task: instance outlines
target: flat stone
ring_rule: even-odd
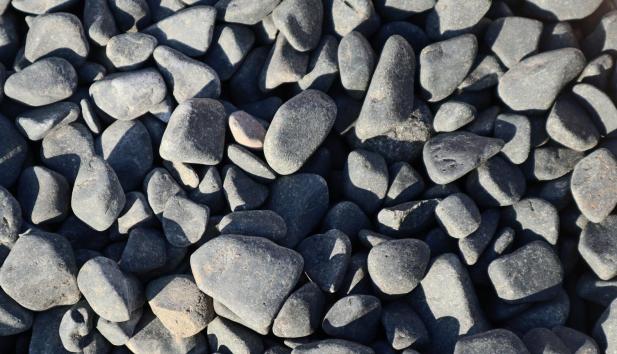
[[[466,180],[466,189],[469,194],[473,195],[476,203],[482,207],[492,207],[512,205],[521,199],[526,190],[526,184],[524,175],[517,166],[498,156],[494,156],[469,174]]]
[[[529,118],[523,115],[516,114],[504,113],[497,116],[494,123],[494,137],[501,139],[505,142],[501,152],[508,160],[514,164],[523,164],[528,158],[531,150],[532,136],[532,126]]]
[[[524,58],[538,51],[538,49],[543,26],[541,21],[522,17],[510,16],[497,19],[490,24],[486,30],[484,38],[485,42],[492,52],[496,54],[504,65],[509,69]]]
[[[272,330],[275,336],[283,338],[301,338],[312,334],[319,329],[325,305],[326,299],[319,286],[314,283],[309,282],[292,293],[283,304],[273,323]]]
[[[63,220],[68,215],[71,189],[66,179],[60,174],[52,170],[39,166],[33,166],[23,170],[18,183],[17,197],[20,203],[24,215],[28,221],[36,225],[48,223],[55,223]]]
[[[168,242],[174,246],[179,247],[187,247],[199,241],[205,234],[210,212],[209,208],[205,205],[198,204],[183,196],[179,195],[175,195],[168,199],[164,208],[162,222],[165,235]]]
[[[481,20],[491,7],[491,1],[487,0],[479,0],[467,1],[463,3],[452,0],[441,0],[436,2],[435,6],[428,15],[426,27],[427,32],[432,39],[446,38],[450,38],[463,33],[470,32]]]
[[[125,71],[137,69],[141,66],[149,59],[157,45],[157,39],[150,35],[137,32],[118,34],[111,38],[107,43],[105,50],[106,56],[116,69]]]
[[[505,144],[501,139],[489,138],[476,135],[472,133],[460,131],[462,132],[443,133],[431,138],[425,145],[423,151],[423,160],[429,176],[435,183],[442,184],[446,184],[455,181],[484,163],[499,152]]]
[[[435,209],[439,201],[436,199],[428,199],[426,200],[412,201],[381,209],[377,215],[377,227],[378,231],[387,235],[398,236],[412,235],[425,230],[434,224],[435,219],[434,214]]]
[[[295,49],[302,52],[308,51],[313,49],[318,45],[321,35],[321,31],[323,19],[323,4],[321,0],[287,0],[280,3],[272,12],[272,19],[275,25]]]
[[[343,37],[340,42],[337,51],[338,65],[340,72],[340,80],[348,95],[356,99],[362,99],[367,92],[376,63],[375,53],[369,42],[360,32],[352,31]]]
[[[605,219],[612,211],[617,203],[617,189],[612,188],[617,177],[617,160],[613,154],[606,148],[601,148],[596,150],[578,162],[574,168],[572,173],[571,186],[572,195],[579,209],[590,221],[598,223]]]
[[[614,238],[613,230],[617,229],[617,216],[611,215],[598,223],[589,222],[584,228],[580,236],[578,247],[579,252],[583,258],[598,277],[603,280],[609,280],[617,275],[617,263],[614,258],[613,255],[617,247],[617,239]]]
[[[216,100],[205,98],[193,98],[177,106],[172,115],[164,133],[159,150],[161,157],[167,160],[206,165],[216,165],[222,160],[224,151],[225,127],[226,115],[222,104]]]
[[[382,309],[380,301],[377,297],[369,295],[351,295],[342,298],[335,302],[325,315],[322,325],[322,328],[325,333],[331,336],[361,343],[369,343],[375,336],[377,328],[379,324]]]
[[[351,242],[346,234],[338,230],[334,229],[322,234],[313,235],[306,238],[299,243],[296,249],[302,256],[304,260],[304,271],[308,277],[320,287],[325,293],[333,293],[337,292],[341,285],[346,272],[351,254]]]
[[[480,212],[474,201],[468,196],[462,193],[455,193],[440,201],[435,210],[436,219],[445,231],[452,237],[460,239],[468,236],[477,230],[481,222],[481,217]]]
[[[502,213],[505,223],[510,226],[515,230],[520,241],[526,242],[532,240],[543,240],[553,245],[557,244],[559,233],[559,217],[557,209],[551,203],[539,198],[525,198],[510,206],[504,209]]]

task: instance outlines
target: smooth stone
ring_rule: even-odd
[[[367,213],[371,213],[377,210],[380,206],[386,195],[388,188],[388,166],[382,156],[376,153],[359,149],[349,153],[345,165],[343,175],[343,195],[349,200],[357,204]]]
[[[339,43],[337,39],[331,35],[325,35],[321,40],[318,45],[313,51],[310,56],[306,74],[298,81],[297,85],[301,90],[314,89],[326,92],[329,90],[335,80],[339,75],[339,71],[337,61],[337,51]]]
[[[461,2],[454,0],[438,0],[429,14],[427,18],[426,29],[430,37],[434,39],[445,38],[450,38],[471,31],[481,20],[491,7],[491,1],[487,0],[476,0]]]
[[[584,83],[581,83],[574,86],[572,90],[574,96],[578,101],[587,111],[590,114],[594,124],[599,130],[602,135],[611,135],[617,128],[617,108],[613,102],[607,94],[592,85]]]
[[[0,214],[3,218],[3,222],[0,226],[0,242],[6,244],[13,244],[18,238],[23,223],[22,214],[22,209],[19,202],[17,200],[8,190],[0,186]]]
[[[137,32],[130,32],[117,35],[111,38],[107,43],[105,50],[106,56],[114,67],[119,70],[126,71],[137,69],[149,59],[157,45],[157,39],[150,35]]]
[[[95,111],[94,105],[90,99],[84,98],[79,101],[83,120],[86,125],[92,133],[97,134],[102,133],[102,128],[101,123],[97,114]]]
[[[396,350],[402,350],[411,346],[421,346],[428,343],[428,333],[422,321],[418,315],[409,304],[403,301],[396,301],[383,306],[381,318],[381,322],[385,332],[389,345]]]
[[[237,167],[232,165],[225,169],[223,177],[223,191],[231,211],[236,211],[256,209],[260,207],[267,199],[269,192],[267,187],[254,181]]]
[[[272,331],[275,336],[282,338],[301,338],[312,334],[319,329],[326,301],[325,296],[320,289],[315,283],[309,282],[292,293],[285,301],[273,322]]]
[[[276,175],[268,165],[268,164],[248,150],[239,145],[231,144],[227,148],[227,155],[230,161],[236,166],[248,174],[252,178],[259,182],[266,183],[272,182],[276,179]]]
[[[440,201],[435,210],[436,219],[442,227],[452,237],[460,239],[468,236],[477,230],[481,222],[481,217],[480,212],[474,201],[468,196],[462,193],[455,193]]]
[[[336,115],[336,106],[333,100],[323,92],[315,90],[306,90],[287,101],[277,111],[266,133],[264,144],[264,155],[271,168],[279,174],[287,175],[297,172],[324,140],[333,126]]]
[[[108,43],[110,39],[118,33],[118,29],[113,15],[107,0],[84,0],[84,7],[83,20],[85,31],[90,39],[96,46],[104,46]]]
[[[406,235],[413,235],[425,230],[434,224],[434,213],[435,209],[438,204],[438,199],[429,199],[407,202],[390,207],[381,209],[377,215],[377,228],[379,232],[391,236],[397,236],[402,237]]]
[[[475,119],[476,111],[475,107],[469,104],[451,100],[453,101],[448,101],[441,105],[435,115],[433,123],[433,127],[436,132],[452,132],[470,123]]]
[[[261,91],[265,93],[278,87],[283,84],[296,82],[300,81],[307,71],[309,60],[309,54],[298,51],[294,49],[283,35],[279,33],[275,43],[271,48],[266,60],[261,69],[258,82],[258,86]]]
[[[357,31],[368,37],[376,31],[381,23],[380,18],[375,9],[372,1],[362,0],[354,0],[350,1],[338,0],[324,0],[325,18],[325,28],[343,37],[353,31]]]
[[[240,325],[225,319],[221,317],[217,317],[208,325],[207,334],[210,350],[214,353],[227,354],[238,353],[255,354],[264,352],[264,344],[261,337],[255,333]]]
[[[414,79],[416,62],[413,48],[402,36],[394,35],[387,40],[376,66],[359,115],[355,125],[355,131],[358,138],[363,139],[373,138],[391,130],[410,117],[414,109]]]
[[[42,140],[49,132],[58,127],[66,125],[75,121],[79,117],[80,109],[77,105],[71,102],[60,102],[23,112],[17,116],[15,121],[18,128],[29,140],[34,141]]]
[[[191,268],[197,284],[200,289],[215,300],[220,302],[249,325],[260,328],[270,326],[285,299],[292,290],[300,278],[304,262],[300,254],[292,250],[277,245],[271,241],[261,237],[230,235],[222,235],[207,242],[191,255],[190,260]],[[252,294],[247,299],[246,294]]]
[[[119,265],[122,271],[139,275],[148,273],[161,268],[166,264],[167,252],[167,246],[163,232],[157,229],[149,228],[136,228],[131,230],[119,260]]]
[[[189,164],[178,162],[163,160],[163,167],[165,167],[181,186],[183,188],[190,191],[198,187],[199,183],[200,183],[199,176],[196,170]]]
[[[524,175],[517,166],[498,156],[494,156],[469,174],[465,182],[467,192],[473,196],[477,204],[482,207],[492,207],[512,205],[521,199],[526,190],[526,184]]]
[[[501,77],[498,87],[498,96],[508,107],[515,111],[545,111],[551,108],[553,103],[564,86],[577,77],[584,68],[586,60],[582,52],[574,47],[540,53],[526,58],[514,65]]]
[[[539,198],[525,198],[506,208],[502,212],[504,222],[514,229],[520,241],[543,240],[555,246],[558,240],[560,223],[557,209],[551,203]]]
[[[349,340],[361,343],[370,343],[375,336],[379,323],[382,310],[381,302],[377,297],[369,295],[351,295],[342,298],[335,302],[326,313],[323,320],[322,328],[325,333],[333,337]]]
[[[313,49],[318,45],[321,35],[321,31],[323,19],[323,4],[321,0],[284,0],[272,12],[272,17],[273,23],[295,49],[302,52],[308,51]]]
[[[286,236],[287,228],[284,219],[276,213],[270,210],[248,210],[244,211],[235,211],[224,216],[219,222],[216,227],[221,234],[233,234],[263,237],[271,240],[274,242],[279,242]]]
[[[193,59],[179,51],[169,47],[161,45],[156,48],[153,53],[153,57],[156,62],[158,67],[166,81],[172,89],[173,95],[177,102],[181,104],[193,98],[217,98],[220,94],[221,90],[219,78],[217,74],[212,68],[200,61]]]
[[[149,206],[157,217],[161,219],[167,201],[173,196],[179,194],[184,194],[183,190],[167,170],[163,168],[156,167],[145,176],[143,183],[143,189],[148,201]]]
[[[499,298],[515,303],[524,303],[551,299],[555,296],[557,288],[562,282],[564,276],[561,262],[549,244],[543,241],[533,241],[511,253],[498,258],[491,263],[488,268],[488,274]]]
[[[48,223],[55,223],[63,220],[68,215],[71,190],[70,186],[66,179],[60,174],[52,170],[39,166],[27,167],[22,172],[18,183],[17,198],[21,206],[23,213],[27,220],[36,225]]]
[[[578,151],[584,151],[595,147],[598,143],[600,135],[587,112],[574,100],[572,96],[560,96],[555,103],[546,121],[546,130],[550,137],[557,142],[571,149]]]
[[[205,63],[214,69],[222,81],[230,79],[240,65],[251,49],[255,41],[255,34],[248,28],[244,26],[235,24],[226,24],[228,25],[215,27],[213,42],[205,57]]]
[[[210,212],[207,206],[195,203],[186,197],[179,195],[175,195],[167,200],[163,214],[162,222],[166,240],[175,247],[187,247],[199,241],[205,234]]]
[[[77,73],[71,64],[63,58],[55,57],[51,57],[39,60],[20,71],[13,74],[7,78],[4,87],[4,94],[8,97],[27,105],[38,107],[61,101],[71,96],[76,91],[77,85]]]
[[[496,56],[490,54],[486,55],[480,55],[476,59],[476,63],[463,81],[459,85],[457,89],[469,92],[477,91],[481,91],[488,88],[496,86],[504,72],[504,68],[497,58]]]
[[[510,16],[497,19],[490,24],[486,30],[484,38],[485,42],[492,52],[496,54],[502,63],[509,69],[526,57],[537,52],[542,32],[543,24],[538,20],[521,17]]]
[[[367,268],[372,281],[375,286],[381,293],[389,295],[401,295],[408,294],[418,286],[424,275],[428,265],[430,257],[430,250],[427,244],[421,240],[413,239],[399,239],[386,241],[374,246],[369,252],[367,262]]]
[[[78,218],[97,231],[102,231],[108,229],[116,221],[124,206],[126,199],[121,185],[117,176],[111,166],[100,157],[93,157],[88,160],[83,162],[80,167],[74,185],[71,197],[71,207],[74,213]]]
[[[94,144],[92,135],[88,129],[80,123],[74,123],[56,128],[46,135],[42,142],[41,149],[41,161],[48,167],[64,175],[69,182],[73,183],[77,177],[80,166],[83,162],[88,161],[95,153]]]
[[[374,51],[367,39],[359,32],[352,31],[343,37],[340,42],[337,51],[338,65],[340,72],[340,80],[348,95],[356,99],[362,99],[367,92],[376,63],[376,56]]]
[[[125,198],[126,202],[124,207],[117,221],[118,232],[123,235],[128,233],[132,228],[143,225],[146,225],[153,221],[154,217],[153,211],[148,204],[148,201],[145,195],[138,191],[134,191],[126,194]]]
[[[159,150],[161,157],[167,160],[206,165],[216,165],[222,160],[224,151],[225,127],[226,116],[222,104],[215,100],[207,98],[193,98],[181,104],[175,109],[165,130]]]
[[[266,133],[266,128],[252,115],[244,111],[237,111],[229,115],[228,122],[231,134],[236,142],[241,145],[248,148],[258,150],[262,149]]]
[[[556,0],[525,0],[523,5],[525,10],[544,19],[555,21],[566,21],[582,19],[590,15],[601,5],[602,1],[600,0],[592,0],[584,2],[564,2]]]
[[[24,54],[25,58],[31,62],[35,62],[41,58],[48,57],[58,57],[63,58],[74,64],[80,64],[85,60],[89,52],[89,45],[81,22],[78,17],[69,13],[60,12],[58,13],[51,13],[38,16],[30,23],[28,32],[26,37]]]
[[[426,166],[429,177],[436,183],[441,184],[446,184],[454,181],[462,177],[487,161],[501,150],[504,145],[504,140],[479,136],[469,132],[459,131],[461,132],[443,133],[438,135],[429,140],[425,145],[423,151],[423,159]]]
[[[611,214],[602,221],[598,223],[590,222],[584,227],[579,239],[578,250],[582,257],[598,277],[603,280],[609,280],[617,275],[617,263],[614,258],[613,255],[617,247],[617,241],[613,235],[613,231],[617,229],[617,216]]]
[[[554,180],[567,174],[573,170],[576,165],[584,156],[581,152],[575,151],[568,148],[556,146],[548,146],[534,149],[530,157],[524,166],[529,178],[535,179],[541,181],[545,181]]]
[[[585,68],[581,73],[577,79],[577,82],[579,82],[590,84],[598,88],[606,90],[609,86],[612,74],[615,64],[613,57],[609,54],[603,54],[594,59],[590,60]]]
[[[470,336],[464,337],[457,341],[454,351],[455,354],[493,353],[530,354],[523,341],[514,333],[505,329],[495,329]]]
[[[149,311],[145,312],[136,328],[134,334],[126,344],[131,353],[138,354],[149,354],[158,352],[163,353],[192,353],[199,354],[208,352],[208,343],[204,335],[198,334],[194,336],[183,338],[174,334],[167,329],[160,320]]]
[[[59,335],[65,349],[69,350],[71,352],[82,352],[91,342],[95,340],[94,336],[101,336],[93,330],[93,321],[94,313],[86,301],[80,301],[68,309],[62,317],[59,328]]]
[[[302,256],[304,260],[304,271],[306,275],[322,289],[325,293],[333,293],[337,292],[341,285],[348,266],[352,247],[349,237],[341,231],[334,229],[322,234],[313,235],[306,238],[297,245],[296,249]]]
[[[141,286],[136,278],[132,275],[122,272],[116,262],[104,257],[96,257],[85,263],[80,270],[77,279],[77,283],[81,292],[96,314],[109,321],[118,322],[128,321],[132,316],[132,312],[141,307],[144,302]]]
[[[617,12],[613,11],[610,11],[604,15],[597,24],[594,30],[584,39],[582,44],[586,54],[590,57],[594,57],[604,52],[609,52],[614,55],[617,48],[617,43],[613,37],[617,30]]]
[[[617,189],[613,188],[614,182],[617,178],[617,160],[613,154],[606,148],[601,148],[588,155],[577,163],[572,173],[571,186],[572,195],[579,209],[590,221],[598,223],[605,219],[612,211],[617,204]]]
[[[223,183],[219,172],[215,166],[210,166],[206,168],[204,175],[199,184],[198,187],[189,193],[190,198],[197,203],[207,205],[210,209],[212,213],[216,213],[223,209],[225,202],[223,190]]]
[[[18,334],[27,331],[32,327],[34,314],[20,305],[2,290],[0,288],[0,310],[1,314],[0,319],[0,335],[7,336]]]
[[[527,160],[531,151],[532,129],[531,123],[529,118],[523,115],[507,113],[503,113],[498,115],[494,123],[494,137],[501,139],[505,142],[501,152],[512,164],[522,164]]]
[[[0,270],[0,285],[6,294],[22,306],[33,311],[44,311],[57,306],[76,304],[80,297],[76,279],[77,271],[74,256],[70,244],[66,238],[57,234],[40,231],[31,231],[20,236],[12,247]],[[31,262],[34,258],[37,262]]]

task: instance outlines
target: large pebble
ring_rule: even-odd
[[[579,105],[571,96],[566,95],[558,97],[546,121],[546,129],[549,136],[557,142],[567,147],[577,151],[585,151],[590,149],[597,145],[600,135],[591,118],[584,108]]]
[[[313,334],[320,326],[320,322],[322,317],[326,299],[324,295],[317,284],[309,282],[292,293],[283,304],[273,323],[272,331],[277,337],[288,338],[301,338]]]
[[[475,119],[476,111],[475,107],[467,103],[455,101],[449,101],[441,105],[435,115],[433,123],[434,130],[437,132],[451,132],[457,130],[471,122]]]
[[[54,171],[41,166],[33,166],[23,170],[19,180],[17,197],[21,205],[25,217],[29,221],[36,225],[47,223],[53,223],[61,221],[66,217],[69,210],[70,194],[70,187],[66,179],[60,174]]]
[[[215,5],[218,17],[226,22],[252,25],[256,24],[270,14],[277,6],[281,0],[267,0],[256,2],[249,0],[219,0]]]
[[[498,153],[499,153],[505,143],[500,139],[490,138],[479,136],[472,133],[460,131],[462,132],[443,133],[436,136],[429,140],[425,145],[423,151],[423,160],[429,176],[435,183],[442,184],[446,184],[454,181],[462,177],[482,164]]]
[[[289,100],[278,109],[267,131],[264,142],[264,154],[267,162],[277,173],[287,175],[298,171],[302,166],[325,139],[332,127],[336,116],[336,106],[333,100],[321,91],[313,90],[307,90]]]
[[[120,267],[123,271],[139,275],[148,273],[156,270],[162,267],[166,264],[167,256],[167,245],[165,241],[165,237],[161,231],[157,229],[144,227],[142,228],[136,228],[130,231],[128,239],[125,244],[120,256],[119,263]]]
[[[0,185],[7,188],[12,186],[17,180],[21,172],[22,166],[27,157],[28,147],[26,141],[16,128],[13,122],[0,113],[0,139],[3,143],[0,146]]]
[[[75,91],[77,87],[77,73],[71,64],[63,58],[55,57],[50,57],[39,60],[20,71],[8,77],[4,85],[4,92],[6,96],[24,104],[32,106],[42,106],[61,101],[71,96]]]
[[[559,217],[557,209],[551,203],[539,198],[526,198],[519,201],[513,205],[504,209],[502,213],[506,223],[510,225],[516,232],[518,238],[522,241],[538,240],[543,240],[553,245],[557,244],[559,233]]]
[[[158,318],[148,311],[144,311],[144,315],[141,318],[135,330],[134,334],[126,344],[126,346],[133,354],[170,353],[194,353],[196,354],[208,352],[208,344],[206,338],[201,334],[183,338],[169,331]]]
[[[598,223],[605,219],[612,211],[617,204],[617,188],[614,183],[617,179],[617,160],[613,154],[606,148],[602,148],[595,151],[578,162],[575,167],[572,173],[571,186],[572,195],[579,209],[590,221]]]
[[[279,33],[275,43],[271,48],[267,58],[261,69],[258,83],[260,91],[267,92],[283,84],[297,82],[305,75],[308,67],[309,54],[298,51],[294,49],[283,35]]]
[[[99,46],[105,46],[113,36],[115,36],[118,32],[114,17],[112,13],[107,0],[84,0],[84,13],[83,20],[85,30],[90,40],[95,44]]]
[[[215,300],[220,302],[249,325],[261,328],[270,326],[285,299],[295,286],[301,274],[303,266],[303,258],[297,253],[289,249],[279,246],[264,238],[260,237],[225,235],[210,240],[193,253],[190,258],[191,268],[197,284],[200,289]]]
[[[617,262],[613,256],[617,249],[617,241],[615,240],[614,233],[617,228],[617,216],[611,215],[599,223],[588,222],[581,233],[578,246],[578,251],[590,267],[601,280],[609,280],[617,275]]]
[[[348,199],[360,206],[366,213],[371,213],[378,209],[386,195],[388,187],[388,168],[385,161],[381,155],[368,151],[359,149],[351,152],[348,155],[343,174],[343,195]]]
[[[206,98],[193,98],[177,106],[172,115],[164,133],[159,150],[160,156],[166,160],[207,165],[216,165],[222,160],[224,151],[225,127],[225,112],[222,104],[218,101]]]
[[[223,191],[231,211],[235,211],[256,209],[262,205],[267,199],[269,192],[267,187],[256,182],[235,166],[229,166],[224,170],[223,183]]]
[[[318,285],[325,293],[335,293],[340,288],[348,266],[351,254],[351,242],[348,236],[339,230],[334,229],[322,234],[314,235],[306,238],[296,246],[297,251],[301,254],[304,260],[304,271],[309,278]]]
[[[164,209],[162,222],[165,235],[169,243],[177,247],[187,247],[199,241],[205,234],[210,212],[208,207],[204,205],[198,204],[183,196],[179,195],[174,195],[167,202]]]
[[[63,101],[31,110],[26,111],[18,115],[15,122],[18,128],[29,140],[36,141],[41,140],[50,132],[54,129],[68,124],[74,122],[79,117],[80,109],[78,105],[74,103]]]
[[[143,294],[140,283],[133,275],[124,273],[120,269],[116,262],[110,259],[103,257],[95,257],[84,264],[80,270],[77,279],[77,283],[81,292],[96,314],[107,320],[115,322],[120,322],[127,321],[132,318],[132,312],[142,306],[144,302]]]
[[[568,148],[557,146],[547,146],[534,149],[527,162],[523,165],[529,177],[541,181],[547,181],[557,179],[569,173],[584,156],[582,153]]]
[[[325,18],[325,24],[327,29],[331,29],[340,36],[343,37],[355,30],[368,37],[376,31],[380,24],[380,18],[375,9],[372,1],[364,0],[324,0]]]
[[[100,157],[93,157],[86,161],[83,161],[80,167],[76,178],[71,197],[71,207],[75,215],[81,220],[94,229],[100,231],[106,230],[116,221],[124,206],[126,199],[121,185],[112,167]]]
[[[173,196],[177,194],[184,194],[184,191],[176,181],[166,169],[156,167],[144,178],[143,184],[143,188],[147,198],[150,207],[157,217],[161,218],[168,200]]]
[[[27,60],[34,62],[41,58],[53,56],[63,58],[75,64],[80,64],[85,60],[89,52],[89,45],[82,24],[79,19],[74,14],[60,12],[45,14],[35,17],[30,24],[26,39],[24,55]]]
[[[377,327],[379,323],[382,309],[380,300],[376,297],[371,295],[351,295],[342,298],[335,302],[325,315],[322,325],[323,330],[329,335],[335,337],[362,343],[369,343],[375,336]]]
[[[435,210],[435,214],[438,222],[451,237],[458,238],[465,238],[478,229],[481,222],[481,217],[480,212],[475,203],[470,197],[462,193],[454,193],[439,202]]]
[[[583,83],[579,83],[572,88],[572,92],[577,100],[588,112],[590,114],[594,124],[599,129],[601,134],[606,135],[612,134],[617,128],[617,108],[609,96],[601,90],[590,84]]]

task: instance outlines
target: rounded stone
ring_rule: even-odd
[[[55,129],[46,135],[42,142],[40,153],[41,153],[41,161],[48,167],[62,174],[69,182],[73,183],[77,177],[80,165],[91,158],[95,152],[93,139],[91,133],[86,126],[80,123],[72,123]]]
[[[615,182],[617,179],[617,160],[613,154],[606,148],[601,148],[588,155],[577,163],[573,170],[570,184],[573,197],[579,209],[588,220],[597,223],[603,220],[610,214],[617,204],[617,186]]]
[[[351,254],[351,242],[348,236],[338,230],[334,229],[322,234],[314,235],[306,238],[296,246],[297,251],[301,254],[304,260],[304,271],[308,277],[320,287],[325,293],[335,293],[340,288],[348,266]]]
[[[245,147],[252,149],[259,150],[263,148],[264,141],[266,133],[266,129],[255,117],[244,111],[237,111],[229,115],[228,122],[231,134],[237,143]]]
[[[133,70],[138,68],[150,58],[157,44],[157,39],[150,35],[137,32],[118,34],[111,38],[107,43],[105,50],[105,54],[107,58],[115,68],[124,71]]]
[[[273,323],[272,331],[275,336],[283,338],[301,338],[312,334],[319,328],[326,300],[325,296],[320,289],[319,286],[314,283],[309,282],[292,293],[283,304]]]
[[[284,239],[287,233],[287,229],[285,221],[282,217],[273,211],[269,210],[247,210],[245,211],[235,211],[224,216],[219,222],[216,227],[221,234],[233,234],[263,237],[278,243]]]
[[[349,96],[356,99],[362,99],[368,89],[376,62],[375,54],[373,49],[368,41],[360,32],[352,31],[341,39],[337,51],[338,65],[340,72],[340,80],[342,85],[346,90]]]
[[[15,121],[18,128],[29,140],[34,141],[42,140],[46,135],[56,128],[69,124],[77,120],[80,114],[80,108],[77,104],[70,102],[58,102],[53,104],[30,110],[23,112],[17,116]]]
[[[376,334],[376,330],[379,324],[382,309],[380,301],[377,297],[369,295],[351,295],[342,298],[335,302],[330,308],[323,319],[322,328],[326,334],[335,337],[349,340],[361,343],[370,343]]]
[[[21,230],[22,222],[22,209],[19,203],[8,190],[0,186],[0,216],[3,222],[0,225],[0,242],[7,244],[13,244],[17,239]]]
[[[48,57],[58,57],[63,58],[74,64],[79,64],[86,60],[89,52],[89,45],[81,22],[78,17],[69,13],[57,12],[38,15],[30,24],[26,39],[24,53],[25,58],[31,62],[35,62],[41,58]]]
[[[162,215],[162,219],[163,229],[168,242],[177,247],[187,247],[199,241],[205,234],[210,212],[209,208],[205,205],[198,204],[183,196],[176,195],[169,198],[165,205],[165,208]]]
[[[346,198],[360,206],[366,213],[372,213],[379,208],[386,195],[388,188],[388,168],[383,157],[376,153],[359,149],[349,153],[345,165],[343,175],[343,194]]]

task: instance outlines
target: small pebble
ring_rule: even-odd
[[[366,93],[368,89],[376,62],[375,54],[373,49],[368,41],[360,32],[352,31],[343,37],[339,43],[337,57],[341,83],[350,97],[357,99],[362,99]]]
[[[468,193],[473,195],[477,204],[482,207],[492,207],[512,205],[521,199],[526,190],[526,184],[524,175],[517,166],[496,155],[468,175],[466,182],[466,189]]]
[[[246,27],[241,25],[231,24],[223,26],[215,27],[213,43],[211,47],[206,54],[205,61],[208,65],[214,69],[220,79],[224,81],[231,78],[249,52],[255,41],[255,34]]]
[[[56,223],[63,220],[68,215],[71,191],[67,180],[60,174],[54,171],[41,166],[33,166],[23,170],[18,183],[17,197],[24,215],[28,221],[36,225],[48,223]]]
[[[465,337],[457,341],[454,351],[455,354],[492,353],[501,353],[524,354],[529,353],[523,341],[515,334],[510,331],[503,329],[496,329]]]
[[[114,67],[123,71],[127,71],[136,69],[143,65],[151,56],[157,44],[156,38],[150,35],[137,32],[131,32],[117,35],[113,37],[107,42],[105,54]]]
[[[223,175],[223,191],[230,209],[232,211],[250,210],[259,208],[267,199],[269,192],[267,187],[256,182],[246,175],[240,169],[235,166],[229,166],[225,171]]]
[[[343,176],[343,195],[358,205],[367,213],[372,213],[379,208],[386,195],[388,188],[388,168],[386,162],[381,155],[369,151],[357,149],[349,153],[344,169]]]
[[[272,19],[274,24],[280,32],[296,50],[303,52],[314,49],[320,40],[323,17],[323,4],[321,0],[284,0],[272,12]]]
[[[475,107],[466,103],[454,101],[449,101],[441,105],[435,115],[433,123],[433,127],[436,132],[452,132],[466,125],[475,119],[476,111]]]
[[[136,228],[130,231],[128,238],[120,256],[119,265],[122,271],[139,275],[147,273],[158,269],[164,266],[166,262],[167,252],[166,247],[165,237],[161,231],[151,228]]]
[[[275,336],[285,338],[301,338],[313,334],[320,326],[320,322],[323,315],[326,300],[325,296],[318,286],[314,283],[309,282],[292,293],[283,304],[273,323],[272,331]]]
[[[579,253],[599,278],[603,280],[609,280],[617,275],[617,263],[614,258],[613,255],[617,247],[617,243],[612,235],[617,226],[617,217],[612,214],[599,223],[590,222],[586,225],[581,233],[578,246]]]
[[[210,212],[208,207],[204,205],[198,204],[183,196],[176,195],[169,198],[165,205],[162,222],[163,228],[167,241],[175,247],[187,247],[199,241],[205,234]]]
[[[263,127],[255,117],[244,111],[237,111],[229,115],[228,122],[231,134],[236,142],[241,145],[248,148],[258,150],[263,148],[264,141],[266,134],[266,128]]]
[[[500,18],[492,22],[487,29],[484,38],[485,42],[492,52],[496,54],[502,63],[509,69],[524,58],[537,52],[543,27],[541,22],[537,20],[527,18],[511,16]]]
[[[612,211],[617,203],[617,189],[613,189],[614,182],[617,178],[617,160],[613,154],[607,149],[601,148],[588,155],[577,163],[572,173],[571,186],[572,195],[579,209],[590,221],[598,223],[605,219]]]
[[[468,196],[462,193],[455,193],[440,201],[435,210],[436,219],[445,231],[452,237],[460,239],[468,236],[477,230],[481,222],[481,217],[480,212],[474,201]]]
[[[438,0],[435,5],[428,15],[426,26],[427,33],[434,39],[444,38],[442,37],[450,38],[468,32],[481,21],[482,17],[488,12],[491,6],[491,1],[487,0],[474,0],[463,2],[458,2],[455,0]]]
[[[437,199],[422,200],[407,202],[390,207],[381,209],[377,215],[377,225],[378,231],[387,235],[396,236],[412,235],[424,231],[429,227],[433,225],[435,220],[434,215],[435,209],[439,202]]]

